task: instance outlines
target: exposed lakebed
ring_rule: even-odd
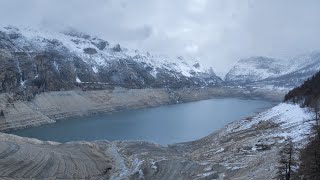
[[[103,114],[80,117],[61,120],[56,123],[10,132],[20,136],[36,138],[42,140],[47,140],[60,142],[77,141],[90,141],[102,139],[111,140],[145,140],[163,144],[167,144],[195,140],[205,136],[224,126],[232,121],[247,117],[266,108],[270,107],[275,103],[261,100],[250,100],[234,98],[219,98],[195,102],[142,109],[124,111],[107,114]]]

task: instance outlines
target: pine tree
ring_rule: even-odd
[[[281,180],[290,180],[293,171],[292,168],[297,164],[296,162],[295,153],[294,155],[295,150],[294,145],[291,138],[290,138],[288,139],[287,139],[284,147],[280,150],[279,154],[280,156],[277,175],[277,178]]]

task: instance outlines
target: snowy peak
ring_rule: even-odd
[[[279,60],[271,58],[263,57],[259,56],[261,57],[252,57],[247,59],[243,59],[237,62],[235,66],[227,73],[226,77],[226,81],[229,82],[239,82],[246,83],[258,81],[271,77],[276,77],[283,74],[285,70],[286,66]]]
[[[318,51],[314,51],[314,52],[297,56],[289,60],[289,66],[288,64],[289,72],[290,73],[299,72],[301,73],[309,71],[312,73],[315,71],[319,71],[320,69],[320,52]]]
[[[314,52],[307,54],[302,55],[286,60],[282,60],[264,57],[254,57],[238,61],[234,67],[227,74],[225,79],[226,83],[239,85],[262,86],[267,86],[286,87],[291,88],[297,86],[301,84],[308,78],[320,71],[320,52]]]
[[[123,47],[119,44],[111,44],[107,41],[94,36],[79,32],[73,29],[69,29],[61,32],[54,32],[47,30],[38,30],[27,28],[5,27],[4,30],[10,35],[17,36],[21,44],[21,39],[23,39],[27,44],[32,45],[39,51],[48,49],[51,44],[60,43],[60,45],[66,47],[66,49],[82,57],[86,61],[91,60],[91,63],[102,66],[106,66],[109,60],[124,59],[134,59],[137,61],[145,63],[153,67],[155,71],[158,68],[162,68],[179,72],[186,76],[190,77],[196,74],[210,71],[210,68],[206,69],[201,66],[198,62],[186,59],[181,56],[174,58],[163,55],[153,54],[146,52],[135,50],[129,50]],[[153,71],[154,76],[157,72],[154,72]]]
[[[73,30],[58,32],[48,30],[27,28],[23,27],[5,27],[0,29],[0,45],[1,53],[8,54],[7,58],[1,60],[1,64],[5,64],[4,70],[4,74],[10,74],[11,80],[2,79],[10,75],[0,76],[0,82],[4,81],[9,84],[0,89],[0,91],[4,91],[18,88],[22,86],[35,89],[34,87],[41,88],[48,90],[73,89],[75,83],[87,83],[110,84],[114,86],[124,86],[134,88],[157,87],[171,87],[178,88],[194,86],[196,87],[215,86],[222,83],[221,78],[217,77],[211,68],[205,68],[195,61],[186,59],[182,57],[171,57],[135,50],[128,49],[116,43],[111,43],[101,38],[83,33]],[[7,72],[11,68],[14,72]]]

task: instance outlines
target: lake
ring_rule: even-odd
[[[145,140],[162,144],[168,144],[195,140],[210,134],[231,122],[249,116],[266,108],[272,107],[275,103],[261,100],[250,100],[234,98],[219,98],[195,102],[142,109],[124,111],[107,114],[101,114],[60,120],[54,123],[11,132],[12,133],[20,136],[36,138],[42,140],[47,140],[60,142],[77,141],[85,140],[90,141],[102,139],[111,140]]]

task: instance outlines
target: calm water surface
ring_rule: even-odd
[[[46,140],[62,142],[84,140],[90,141],[102,139],[113,140],[146,140],[162,144],[168,144],[172,143],[196,140],[205,136],[224,126],[229,122],[240,119],[260,111],[265,108],[271,107],[274,103],[258,100],[248,100],[233,98],[221,98],[188,103],[151,108],[118,112],[108,114],[88,116],[63,120],[54,123],[12,132],[12,134]]]

